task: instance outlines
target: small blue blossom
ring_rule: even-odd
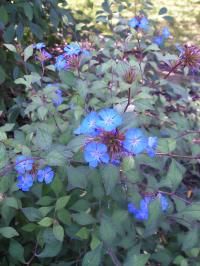
[[[18,173],[23,174],[27,171],[31,171],[33,166],[34,160],[30,158],[26,158],[28,157],[21,155],[17,157],[16,160],[15,165],[15,169]]]
[[[81,134],[92,135],[96,133],[97,122],[99,118],[98,114],[96,112],[92,112],[86,116],[79,127],[73,132],[78,135]]]
[[[52,55],[45,50],[43,50],[41,51],[43,58],[44,56],[45,60],[47,59],[51,59],[52,57]]]
[[[84,149],[84,157],[87,162],[88,162],[90,167],[97,167],[97,165],[101,163],[106,163],[106,165],[109,161],[109,156],[107,152],[107,148],[105,144],[100,143],[96,142],[91,142],[87,144]]]
[[[80,51],[81,53],[81,49],[79,45],[80,44],[74,43],[72,43],[68,45],[64,48],[64,50],[68,56],[79,55]]]
[[[126,132],[125,137],[125,139],[123,143],[123,147],[130,152],[134,154],[138,154],[142,152],[147,146],[147,139],[144,135],[142,131],[140,129],[136,128],[137,129],[130,129]]]
[[[148,28],[148,23],[149,25],[148,19],[145,17],[139,18],[141,17],[136,17],[132,18],[130,21],[129,19],[128,25],[133,28],[137,29],[139,28],[145,30]]]
[[[34,48],[38,50],[42,50],[41,49],[46,47],[46,45],[45,44],[41,42],[41,43],[34,44],[33,47]]]
[[[148,206],[150,202],[153,199],[150,197],[146,197],[140,201],[140,207],[138,210],[133,203],[129,203],[128,205],[128,209],[129,213],[133,214],[134,215],[136,219],[141,220],[148,220],[149,211],[148,210]]]
[[[156,36],[155,38],[154,36],[153,42],[159,46],[162,46],[164,42],[164,40],[163,36]]]
[[[55,98],[52,100],[55,106],[57,107],[61,105],[63,101],[62,92],[60,89],[57,89],[56,92],[56,98]]]
[[[159,193],[158,196],[160,199],[162,211],[165,212],[168,208],[169,205],[167,197]]]
[[[122,118],[119,114],[118,112],[113,109],[104,109],[99,112],[99,119],[97,121],[97,126],[101,129],[105,130],[106,131],[110,131],[114,130],[119,126],[122,124]]]
[[[90,57],[91,56],[91,52],[85,49],[82,49],[81,54],[82,52],[82,55],[86,57]]]
[[[53,179],[54,175],[54,173],[51,167],[48,166],[43,169],[41,170],[38,170],[37,175],[38,182],[43,182],[43,181],[47,184],[51,183]]]
[[[147,141],[147,145],[146,150],[148,154],[150,157],[154,157],[156,154],[156,150],[158,143],[158,138],[156,137],[149,137]]]
[[[56,59],[55,67],[58,71],[63,70],[67,70],[69,67],[69,65],[66,59],[65,60],[65,55],[59,55]]]
[[[164,27],[162,30],[162,35],[165,39],[169,38],[170,34],[168,27]]]
[[[112,164],[116,166],[119,166],[120,164],[120,160],[118,159],[112,159],[111,161],[111,165]]]
[[[33,176],[30,174],[26,173],[25,175],[18,176],[17,178],[18,180],[17,187],[23,191],[29,191],[30,188],[33,184]]]

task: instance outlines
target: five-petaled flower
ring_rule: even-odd
[[[97,122],[99,118],[97,113],[96,112],[92,112],[86,116],[79,127],[73,132],[76,134],[81,134],[90,135],[94,135],[97,131],[96,132],[97,126]]]
[[[33,166],[34,160],[31,158],[29,158],[23,155],[21,155],[17,157],[16,160],[15,165],[15,169],[19,174],[23,174],[27,171],[31,171]]]
[[[17,182],[17,187],[23,191],[29,191],[30,188],[33,184],[33,176],[31,174],[27,173],[25,175],[21,175],[17,177],[18,183]]]
[[[88,162],[90,167],[98,167],[96,166],[100,163],[108,163],[109,161],[109,156],[107,152],[107,148],[105,144],[100,143],[96,142],[90,142],[85,146],[84,153],[84,157],[87,162]]]
[[[125,139],[123,143],[123,147],[128,151],[134,154],[138,154],[145,150],[145,149],[147,146],[147,140],[145,136],[141,130],[137,128],[133,129],[130,129],[126,132],[125,137]]]
[[[69,67],[69,65],[66,59],[64,54],[60,55],[56,58],[55,68],[59,71],[62,70],[67,70]]]
[[[101,129],[105,130],[106,131],[110,131],[114,130],[119,126],[122,124],[122,118],[119,114],[118,112],[113,109],[104,109],[99,112],[99,119],[97,121],[97,126]]]
[[[135,17],[130,20],[129,19],[128,25],[131,27],[136,29],[137,31],[138,29],[147,30],[148,28],[149,22],[147,18],[143,16],[137,16]]]
[[[80,48],[79,44],[75,43],[72,43],[68,45],[64,48],[64,50],[68,56],[79,55],[81,51],[81,46]]]
[[[51,167],[48,166],[43,169],[38,170],[37,174],[37,178],[38,182],[42,183],[43,181],[47,184],[51,183],[54,177],[54,172]]]

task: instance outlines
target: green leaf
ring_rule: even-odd
[[[55,9],[51,8],[50,13],[50,20],[52,24],[53,24],[55,28],[57,28],[59,23],[59,18],[57,13]]]
[[[69,167],[68,166],[67,171],[69,186],[73,188],[86,188],[87,186],[88,181],[87,176],[89,171],[88,167],[81,166],[77,167]]]
[[[3,237],[7,238],[11,238],[19,235],[17,231],[12,227],[1,227],[0,229],[0,233]]]
[[[83,259],[82,266],[99,266],[101,261],[102,244],[100,245],[95,249],[86,253]]]
[[[0,84],[1,84],[5,81],[6,75],[4,69],[3,70],[2,66],[0,66]]]
[[[158,225],[159,221],[159,219],[162,213],[161,210],[161,205],[160,200],[159,198],[155,198],[149,205],[149,216],[148,220],[146,224],[146,228],[144,234],[146,237],[151,235],[155,233],[157,230]]]
[[[34,143],[37,147],[42,149],[44,150],[48,150],[50,147],[52,143],[52,137],[50,133],[45,130],[38,129],[36,135],[36,137],[34,139]]]
[[[10,44],[4,44],[5,47],[9,50],[13,52],[17,52],[17,51],[14,45]]]
[[[7,132],[12,131],[15,125],[14,123],[6,123],[5,125],[0,127],[0,131],[5,132]]]
[[[47,227],[51,226],[53,222],[53,219],[49,217],[46,217],[44,218],[39,222],[38,223],[40,226]]]
[[[19,209],[19,205],[17,199],[13,197],[6,197],[3,202],[5,205],[16,209]]]
[[[111,193],[116,185],[119,179],[119,168],[116,167],[111,165],[106,165],[101,168],[101,172],[104,185],[105,189],[107,195],[111,194]]]
[[[116,237],[116,233],[114,229],[114,226],[110,218],[109,217],[105,217],[101,219],[100,230],[100,236],[103,241],[110,245],[112,245],[113,244]]]
[[[32,222],[41,220],[42,216],[41,212],[37,209],[32,207],[25,207],[27,208],[22,208],[22,211],[24,215],[25,215],[28,220]]]
[[[96,221],[89,213],[83,212],[79,212],[81,213],[73,214],[72,213],[72,218],[79,224],[84,226],[87,225],[95,223]]]
[[[33,54],[33,45],[29,45],[29,46],[25,48],[24,53],[24,62],[26,62]]]
[[[159,11],[159,15],[161,15],[166,14],[168,10],[167,9],[166,7],[162,7]]]
[[[54,224],[53,227],[53,233],[56,239],[62,242],[63,242],[64,238],[64,230],[62,226],[58,224]]]
[[[1,20],[4,24],[8,24],[7,23],[9,19],[9,17],[6,9],[2,6],[0,8],[0,22]]]
[[[176,140],[174,139],[168,138],[162,139],[163,138],[159,139],[158,144],[158,148],[157,148],[159,152],[165,152],[163,153],[173,152],[171,151],[175,150],[176,146]]]
[[[24,3],[23,5],[24,11],[25,14],[30,21],[32,20],[33,16],[33,10],[32,6],[28,3]]]
[[[161,185],[163,186],[167,186],[174,190],[176,190],[179,185],[181,182],[183,178],[183,176],[185,172],[185,168],[179,163],[174,159],[172,159],[171,164],[170,164],[166,178],[161,181]]]
[[[69,71],[65,72],[67,71],[60,71],[60,73],[59,73],[61,81],[65,84],[71,87],[74,87],[75,85],[76,79],[73,73]]]
[[[12,25],[8,26],[4,32],[3,37],[5,42],[7,43],[11,43],[13,41],[15,34],[15,26],[14,24],[10,24]]]
[[[41,253],[36,256],[40,258],[45,258],[56,257],[61,250],[62,246],[62,242],[57,240],[52,240],[50,243],[46,244],[44,249]]]
[[[89,231],[86,227],[82,227],[75,235],[80,238],[82,239],[86,239],[85,240],[89,238]]]
[[[176,214],[172,215],[175,217],[182,218],[188,220],[200,220],[200,203],[194,203],[186,207],[180,211]]]
[[[191,249],[195,247],[196,246],[198,246],[199,238],[199,229],[197,228],[193,228],[193,229],[189,231],[189,232],[184,235],[184,238],[182,244],[182,250],[186,251]]]
[[[25,263],[24,254],[24,249],[22,245],[18,242],[14,240],[11,240],[8,251],[9,251],[9,253],[13,258],[15,260],[20,262]]]
[[[57,200],[55,210],[57,211],[64,208],[68,202],[70,198],[70,196],[64,196],[62,197],[61,197]]]
[[[130,258],[125,262],[124,266],[145,266],[148,261],[148,260],[150,256],[149,254],[145,254],[135,255],[135,253],[132,257],[128,257]]]

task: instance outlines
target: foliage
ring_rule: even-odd
[[[195,80],[199,72],[200,50],[195,46],[182,45],[173,53],[174,49],[167,38],[161,47],[154,43],[155,31],[155,22],[148,19],[143,27],[141,22],[150,4],[145,1],[142,12],[136,11],[137,24],[133,25],[124,16],[126,4],[122,6],[121,1],[115,1],[113,9],[109,1],[103,1],[100,19],[112,34],[92,36],[91,41],[60,45],[54,54],[51,41],[40,43],[33,42],[26,45],[31,34],[27,28],[27,34],[23,38],[24,50],[3,37],[4,53],[8,54],[13,66],[21,62],[19,74],[13,76],[14,89],[21,92],[15,95],[0,129],[0,205],[1,212],[0,231],[0,265],[66,266],[71,265],[95,266],[102,265],[130,266],[161,265],[188,265],[199,266],[200,254],[199,238],[200,205],[199,188],[199,162],[200,156],[199,137],[199,85]],[[11,10],[6,1],[0,9],[5,20],[4,28],[9,29],[7,15]],[[31,11],[37,9],[37,0],[35,5],[22,9],[29,20]],[[94,153],[96,163],[89,163],[91,149],[99,148],[98,155]],[[52,28],[47,26],[41,29],[45,35],[50,34]],[[112,127],[106,123],[108,113],[113,122]],[[143,141],[139,149],[134,146],[138,139]],[[115,16],[115,23],[110,23],[110,16]],[[62,11],[57,3],[54,9]],[[12,7],[19,5],[19,1],[14,2]],[[38,17],[34,11],[34,21]],[[43,13],[49,18],[49,12]],[[55,1],[48,1],[52,6]],[[166,11],[161,9],[160,14]]]

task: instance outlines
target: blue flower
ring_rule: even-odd
[[[153,197],[146,197],[140,201],[140,207],[138,210],[133,203],[129,203],[128,205],[128,209],[129,213],[130,213],[134,215],[136,219],[141,220],[148,220],[149,211],[148,210],[149,203],[151,202],[152,198]]]
[[[62,92],[60,89],[57,89],[56,92],[56,98],[55,98],[52,100],[55,106],[57,107],[61,105],[63,101]]]
[[[65,55],[59,55],[56,59],[55,67],[58,71],[63,70],[65,70],[69,68],[69,65],[65,58]]]
[[[113,109],[104,109],[99,112],[99,120],[97,120],[97,126],[101,129],[105,130],[106,131],[110,131],[115,130],[118,126],[122,124],[122,118],[118,113],[118,112]]]
[[[158,143],[158,138],[156,137],[149,137],[147,141],[147,145],[146,150],[148,154],[150,157],[154,157],[156,154],[156,150]]]
[[[148,23],[149,25],[148,19],[145,17],[139,18],[141,17],[136,17],[132,18],[130,21],[129,19],[128,25],[133,28],[137,29],[139,28],[145,30],[148,28]]]
[[[148,27],[148,25],[149,23],[147,18],[143,17],[140,21],[139,26],[139,28],[146,30]]]
[[[46,46],[45,44],[41,42],[41,43],[34,44],[33,47],[34,48],[40,50],[43,48],[47,47]]]
[[[18,176],[17,178],[18,180],[17,187],[23,191],[29,191],[30,188],[33,184],[33,176],[30,174],[26,173],[26,174],[22,176]]]
[[[169,38],[170,34],[168,27],[164,27],[162,30],[162,35],[165,39]]]
[[[169,205],[167,197],[159,193],[158,196],[160,199],[162,211],[165,212],[168,208]]]
[[[164,42],[164,40],[163,36],[156,36],[155,38],[154,36],[153,42],[159,46],[162,46]]]
[[[51,59],[52,57],[52,55],[45,50],[41,50],[43,51],[41,52],[43,57],[44,57],[46,61],[46,59]]]
[[[77,43],[72,43],[68,45],[64,48],[64,50],[68,56],[77,55],[81,52],[81,48],[80,47]]]
[[[43,182],[43,181],[47,184],[51,183],[53,179],[54,175],[54,173],[51,167],[48,166],[43,169],[41,170],[38,170],[37,175],[38,182]]]
[[[97,120],[99,119],[98,114],[96,112],[92,112],[86,116],[79,127],[73,132],[78,135],[81,134],[91,135],[92,133],[92,135],[96,133]]]
[[[18,173],[23,174],[27,171],[31,171],[33,166],[34,160],[30,158],[26,158],[28,157],[21,155],[17,157],[16,160],[15,165],[15,169]]]
[[[90,167],[97,167],[97,165],[101,163],[106,163],[106,165],[109,161],[109,156],[107,152],[107,148],[105,144],[100,143],[96,142],[90,142],[85,146],[84,153],[84,157],[87,162],[88,162]]]
[[[147,146],[147,138],[146,138],[141,130],[136,128],[137,129],[130,129],[126,132],[125,137],[125,139],[123,143],[123,147],[128,151],[134,154],[138,154],[142,152]]]
[[[83,50],[81,51],[82,55],[84,55],[86,57],[90,57],[91,56],[91,52],[85,49],[81,49]]]

